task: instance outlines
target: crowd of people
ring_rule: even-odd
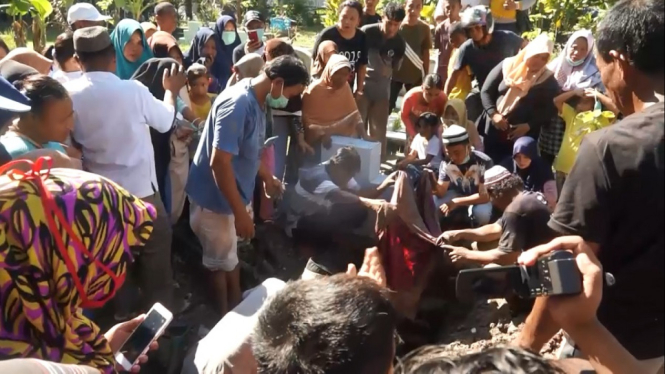
[[[178,26],[178,10],[168,1],[154,5],[154,23],[123,19],[108,30],[106,17],[88,2],[72,5],[67,18],[70,28],[42,53],[0,44],[0,307],[0,371],[9,373],[56,372],[117,372],[116,353],[153,304],[160,303],[177,316],[187,308],[186,301],[174,296],[172,260],[173,226],[185,224],[200,244],[212,305],[221,320],[189,353],[182,365],[182,374],[243,373],[582,373],[663,373],[665,367],[664,238],[664,55],[664,0],[622,0],[606,12],[595,33],[584,29],[573,33],[558,54],[548,34],[522,39],[526,12],[536,1],[439,0],[432,25],[421,19],[423,1],[387,2],[379,12],[377,1],[346,0],[340,5],[338,22],[319,33],[307,64],[286,39],[265,39],[266,20],[260,12],[248,9],[242,18],[227,8],[212,28],[200,28],[185,51],[173,35]],[[536,298],[534,303],[508,299],[511,311],[530,313],[515,344],[451,358],[441,346],[426,346],[397,358],[401,325],[418,318],[418,307],[429,285],[444,284],[458,270],[518,264],[528,266],[557,249],[571,251],[583,278],[583,293],[577,296]],[[298,252],[310,258],[299,280],[268,279],[251,290],[242,290],[238,244],[255,238],[257,223],[270,222],[291,238]],[[367,161],[354,146],[337,147],[330,158],[321,158],[336,137],[357,138],[365,144],[380,143],[381,159],[388,159],[388,117],[396,110],[406,132],[403,155],[379,183],[364,183],[359,177]],[[118,324],[104,334],[95,322],[95,309],[111,304]],[[554,361],[536,354],[561,329],[566,337]],[[434,71],[429,71],[431,50],[439,51]],[[137,372],[148,356],[140,356],[130,371]],[[133,289],[142,296],[131,302]]]

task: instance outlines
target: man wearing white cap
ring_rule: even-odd
[[[446,153],[446,160],[440,163],[439,177],[435,192],[435,202],[444,217],[449,217],[453,211],[460,209],[467,209],[472,226],[479,226],[489,223],[492,213],[492,206],[484,191],[484,174],[486,170],[493,166],[492,160],[483,153],[472,149],[470,143],[468,134],[465,128],[457,125],[451,125],[443,132],[442,139]]]
[[[102,15],[95,6],[89,3],[82,3],[77,3],[71,6],[68,11],[67,18],[68,23],[73,31],[81,28],[93,26],[104,26],[105,23],[113,17]]]
[[[487,251],[476,251],[461,247],[456,247],[449,254],[453,262],[463,262],[481,264],[492,264],[507,265],[515,263],[522,252],[538,245],[545,244],[555,237],[554,231],[549,228],[547,224],[551,213],[544,195],[536,192],[524,191],[524,186],[520,177],[512,174],[502,166],[494,166],[485,172],[484,178],[487,191],[493,206],[503,212],[501,219],[495,223],[483,226],[477,229],[450,231],[443,233],[444,238],[450,243],[466,240],[481,242],[490,242],[498,239],[498,247]]]

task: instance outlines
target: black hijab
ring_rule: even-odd
[[[535,192],[544,192],[544,186],[546,182],[554,180],[554,176],[552,171],[552,167],[540,157],[538,153],[536,140],[530,137],[526,136],[516,140],[513,147],[513,154],[511,158],[505,160],[501,163],[508,171],[519,176],[523,181],[525,190]],[[517,165],[514,159],[517,154],[521,154],[531,159],[531,164],[526,169],[520,169]]]
[[[142,64],[130,79],[139,81],[148,88],[154,97],[159,100],[164,100],[165,92],[162,81],[164,71],[171,68],[174,64],[179,65],[174,59],[168,58],[151,58]],[[166,192],[166,182],[168,174],[168,170],[171,159],[171,152],[170,139],[173,129],[170,130],[165,133],[161,133],[150,127],[151,140],[153,145],[156,171],[157,180],[160,194],[163,202],[168,206]]]

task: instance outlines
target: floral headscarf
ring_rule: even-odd
[[[104,373],[113,373],[115,361],[110,346],[96,325],[82,314],[82,308],[97,308],[110,299],[121,286],[129,263],[132,259],[130,247],[144,244],[152,232],[156,210],[112,182],[100,176],[72,169],[56,169],[39,173],[43,159],[39,159],[30,173],[24,174],[17,171],[4,172],[10,164],[2,168],[0,179],[0,299],[2,303],[2,313],[0,319],[0,356],[7,358],[36,358],[56,362],[81,364],[96,368]]]

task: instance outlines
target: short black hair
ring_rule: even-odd
[[[268,48],[265,48],[265,51],[271,61],[277,58],[277,57],[289,55],[295,56],[295,51],[292,45],[285,41],[280,39],[280,40],[275,47],[271,47],[268,51]]]
[[[548,374],[563,374],[562,370],[552,365],[549,361],[538,355],[519,348],[509,347],[495,347],[478,353],[462,356],[456,360],[456,366],[457,372],[470,374],[495,373],[527,374],[531,373]]]
[[[0,39],[0,49],[3,49],[7,55],[10,51],[9,47],[8,46],[5,41],[1,38]]]
[[[31,109],[29,113],[36,114],[41,114],[46,104],[53,99],[59,100],[64,99],[69,97],[69,94],[62,84],[53,78],[46,75],[39,74],[37,75],[33,75],[21,81],[14,82],[14,84],[24,95],[30,99],[31,103]]]
[[[80,62],[84,65],[92,64],[109,59],[115,57],[115,50],[112,44],[107,47],[99,51],[95,52],[76,52]]]
[[[61,66],[73,57],[75,53],[73,39],[73,34],[70,30],[60,34],[56,39],[54,46],[53,58],[57,61],[60,66]]]
[[[387,373],[394,357],[395,333],[398,317],[389,297],[389,291],[367,278],[338,274],[329,277],[291,282],[269,301],[259,316],[252,343],[253,352],[257,362],[259,374],[316,374]]]
[[[190,84],[197,79],[201,78],[205,78],[209,77],[208,71],[206,67],[202,64],[198,63],[193,63],[186,71],[188,83],[190,83]]]
[[[173,12],[177,13],[176,9],[174,5],[167,1],[164,1],[157,3],[154,8],[155,17],[156,16],[161,16],[166,15]]]
[[[339,149],[329,160],[330,164],[339,166],[343,169],[347,171],[352,175],[359,173],[361,169],[361,159],[359,154],[355,148],[346,146]]]
[[[435,114],[431,112],[423,112],[419,117],[417,122],[417,126],[419,127],[426,126],[433,127],[437,127],[440,123],[440,118]]]
[[[410,352],[405,356],[401,358],[395,368],[395,374],[444,374],[455,368],[455,364],[453,363],[453,359],[444,345],[433,345],[421,347]]]
[[[444,86],[444,82],[441,76],[435,73],[434,74],[430,74],[425,77],[424,82],[423,84],[425,88],[430,89],[435,88],[441,90],[443,90]]]
[[[488,192],[491,198],[498,199],[505,195],[518,193],[524,190],[524,181],[517,175],[513,174],[498,182],[486,186]]]
[[[390,2],[386,4],[383,10],[383,15],[387,20],[393,21],[402,22],[406,16],[404,5],[396,2]]]
[[[453,2],[454,3],[461,5],[460,6],[462,5],[462,1],[460,0],[448,0],[448,2],[451,6]]]
[[[363,4],[356,0],[345,0],[339,7],[339,13],[341,13],[341,10],[345,8],[351,8],[355,9],[358,13],[360,18],[364,17],[363,16]]]
[[[279,78],[284,79],[285,87],[291,87],[299,84],[308,85],[310,80],[310,77],[306,67],[302,61],[296,57],[291,55],[286,55],[284,56],[280,56],[266,64],[263,71],[271,80]]]
[[[610,51],[614,50],[623,54],[637,70],[650,75],[662,73],[665,61],[663,48],[664,38],[664,28],[665,8],[663,0],[622,0],[608,11],[598,27],[596,41],[596,48],[601,57],[607,62],[611,61]]]
[[[461,35],[467,36],[466,30],[464,28],[461,22],[455,22],[450,26],[448,34],[450,38],[451,37],[458,34],[463,34]]]

